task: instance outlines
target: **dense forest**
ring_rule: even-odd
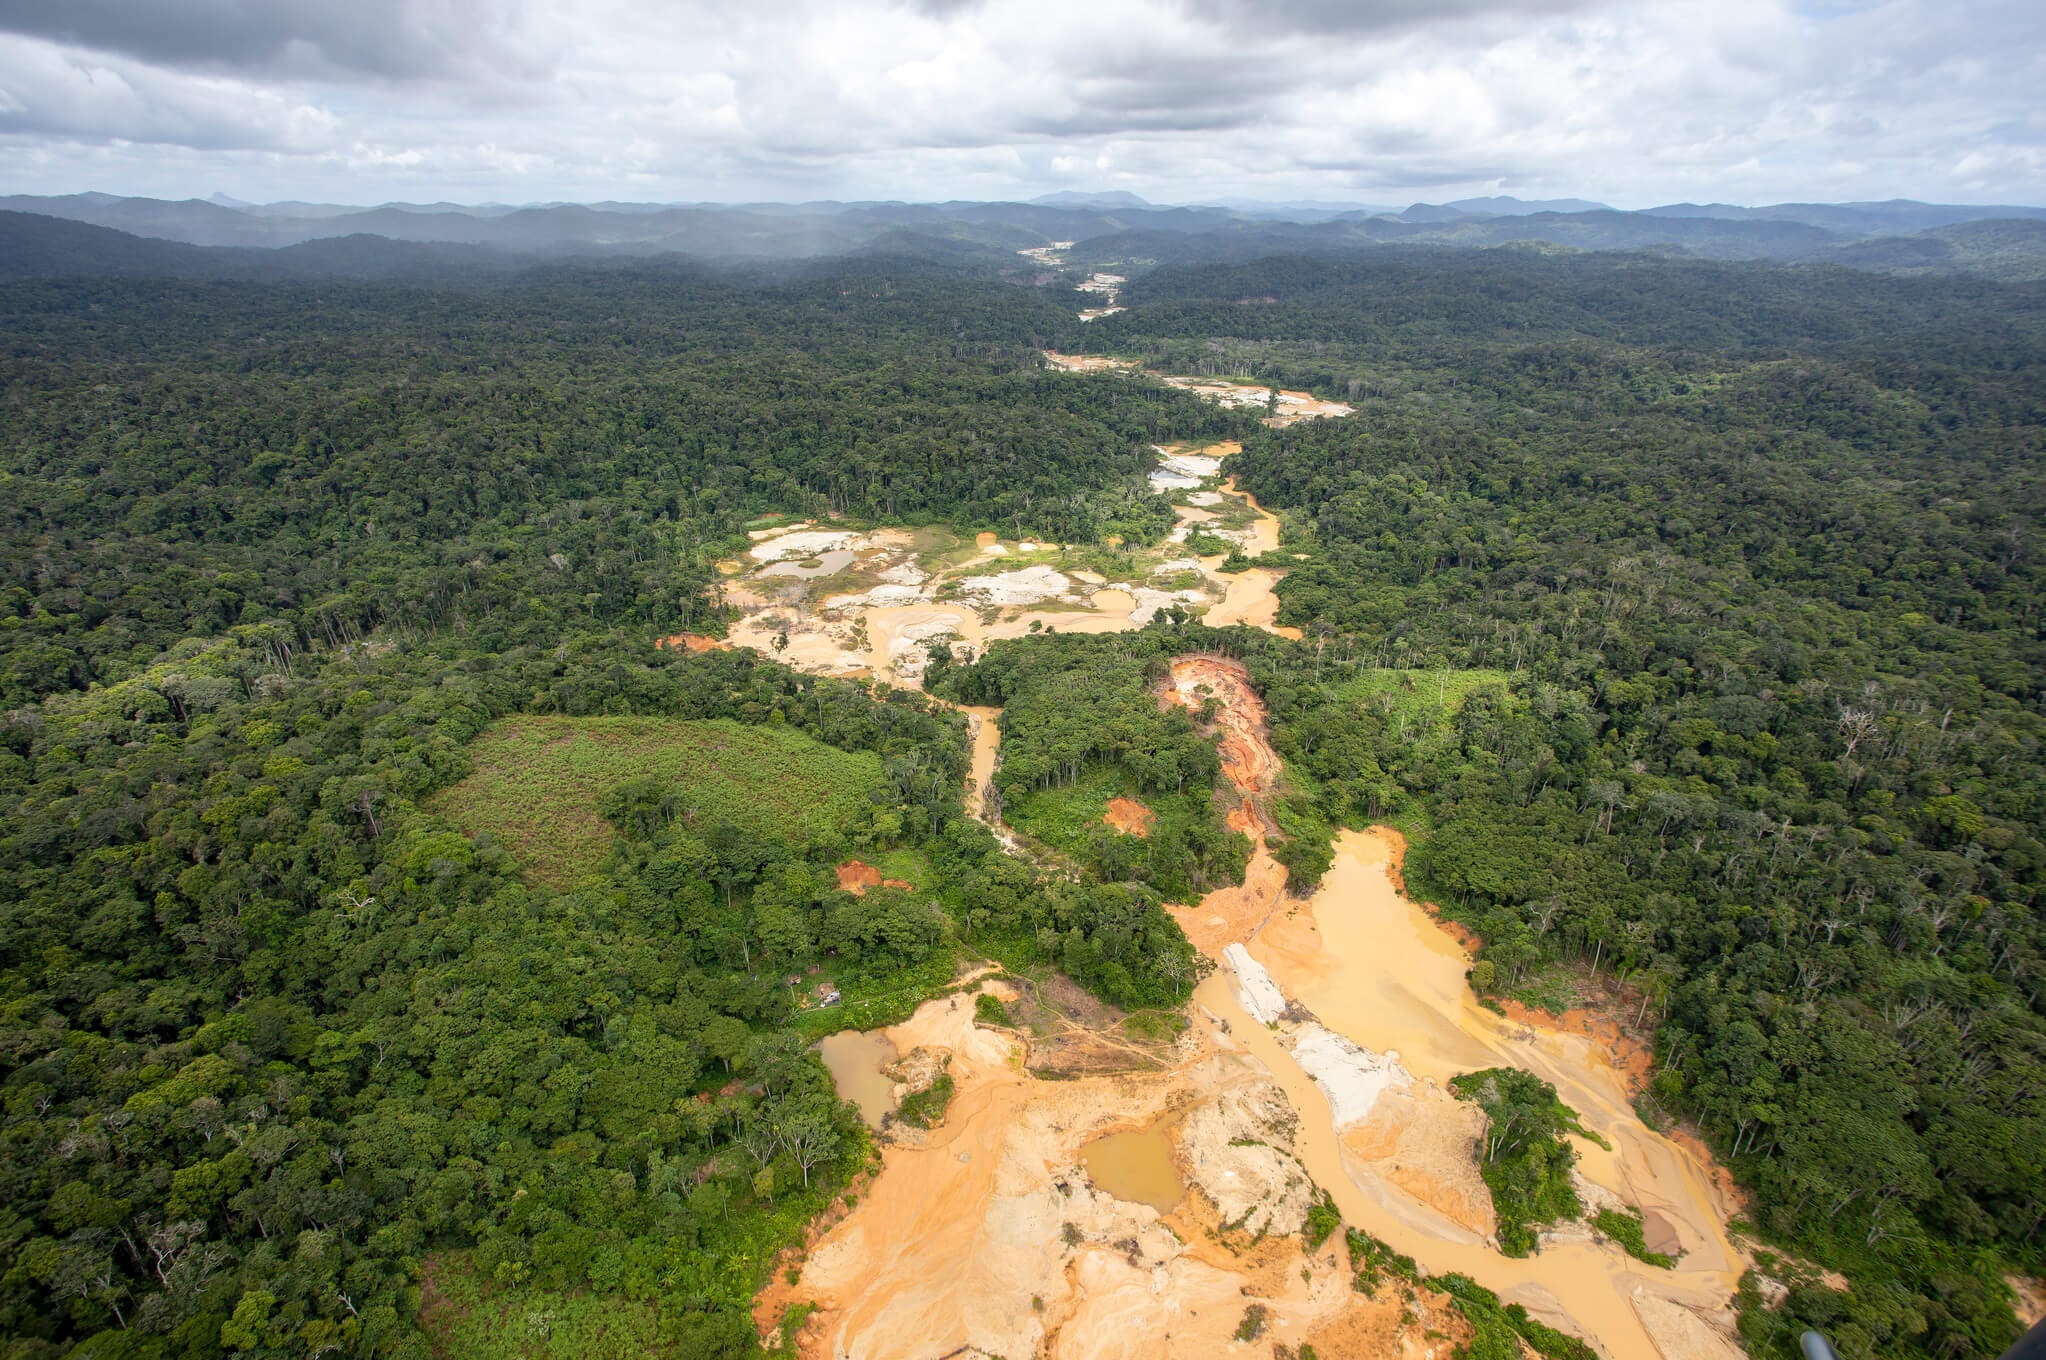
[[[693,1356],[754,1353],[747,1303],[774,1255],[864,1161],[868,1139],[805,1046],[824,1025],[895,1018],[949,978],[961,942],[1020,966],[1047,961],[1117,1003],[1176,1005],[1192,982],[1192,951],[1143,885],[1041,875],[963,818],[964,722],[916,698],[799,676],[747,654],[657,651],[658,633],[723,626],[713,567],[758,511],[922,519],[1089,540],[1105,532],[1155,537],[1171,517],[1145,483],[1151,441],[1229,428],[1189,395],[1044,374],[1032,347],[1066,315],[1036,293],[908,267],[745,282],[667,269],[548,274],[449,291],[138,282],[19,285],[0,293],[7,717],[0,721],[0,1003],[6,1018],[0,1329],[7,1357],[423,1354],[420,1310],[514,1309],[611,1330],[612,1346]],[[636,740],[710,720],[863,755],[828,766],[868,812],[808,836],[723,814],[734,800],[643,777],[617,780],[593,801],[614,830],[591,874],[557,879],[538,852],[465,823],[456,790],[520,714],[557,723],[639,714]],[[850,853],[904,855],[919,866],[914,890],[841,891],[832,865]],[[821,1017],[786,979],[823,969],[848,1003]]]
[[[1990,1356],[2016,1335],[2003,1272],[2046,1268],[2045,684],[2046,288],[1754,265],[1419,249],[1392,257],[1165,269],[1130,282],[1126,312],[1080,327],[1071,294],[883,257],[752,277],[657,265],[550,269],[435,286],[76,279],[0,286],[0,1097],[0,1329],[7,1358],[425,1353],[419,1315],[537,1300],[672,1355],[751,1354],[746,1303],[778,1248],[865,1162],[869,1142],[804,1048],[826,1025],[888,1018],[944,985],[958,954],[1057,968],[1121,1007],[1183,1003],[1199,965],[1161,903],[1233,877],[1247,848],[1218,818],[1215,750],[1198,714],[1159,711],[1149,693],[1173,654],[1221,650],[1249,666],[1286,765],[1274,848],[1304,888],[1326,866],[1329,828],[1392,818],[1413,835],[1409,881],[1484,938],[1474,986],[1539,1002],[1583,974],[1616,980],[1657,1052],[1644,1118],[1693,1120],[1752,1194],[1751,1225],[1769,1246],[1847,1274],[1848,1292],[1797,1269],[1781,1307],[1744,1294],[1743,1329],[1757,1355],[1792,1356],[1799,1327],[1822,1325],[1849,1356]],[[940,703],[799,675],[751,655],[657,650],[657,635],[723,627],[717,563],[764,511],[1092,540],[1157,538],[1171,514],[1145,481],[1154,441],[1243,437],[1232,472],[1288,525],[1282,613],[1304,640],[1167,619],[1136,635],[1025,637],[929,675],[938,695],[1004,707],[1003,811],[1064,857],[1051,869],[1016,858],[960,809],[964,724]],[[772,733],[759,748],[813,753],[849,809],[801,835],[655,777],[617,780],[594,801],[605,842],[574,875],[464,819],[462,791],[525,725],[629,718]],[[1043,345],[1310,387],[1357,404],[1356,416],[1268,430],[1152,382],[1045,372]],[[1560,1182],[1513,1147],[1494,1176],[1539,1222]],[[1121,792],[1158,815],[1146,840],[1111,835],[1074,810]],[[1557,1336],[1470,1286],[1498,1354]],[[847,854],[881,857],[914,888],[842,892],[831,870]],[[845,989],[842,1017],[819,1017],[801,990],[821,975]],[[1473,1098],[1546,1110],[1507,1075]]]
[[[1249,854],[1248,839],[1228,827],[1215,795],[1221,766],[1212,738],[1200,733],[1184,708],[1160,709],[1154,695],[1174,653],[1190,649],[1183,631],[1156,628],[1128,635],[1056,635],[998,642],[970,667],[941,669],[926,683],[964,703],[1000,706],[1004,754],[994,790],[1005,821],[1073,856],[1103,878],[1144,882],[1177,901],[1191,901],[1213,887],[1239,881]],[[1108,798],[1124,795],[1140,800],[1150,815],[1149,829],[1142,838],[1116,833],[1100,821]]]
[[[1154,538],[1171,521],[1144,481],[1155,440],[1225,433],[1228,419],[1190,396],[1107,381],[1075,383],[1039,369],[1035,346],[1070,320],[1034,293],[907,268],[744,285],[676,269],[531,276],[516,285],[425,291],[381,285],[323,289],[141,282],[16,285],[0,294],[8,480],[0,536],[7,577],[0,698],[10,705],[127,674],[185,636],[271,619],[324,646],[459,627],[483,650],[572,628],[628,624],[667,631],[706,624],[711,549],[761,509],[925,521],[1088,542],[1105,534]]]
[[[1089,341],[1208,371],[1305,384],[1358,402],[1356,416],[1252,433],[1236,466],[1242,486],[1284,511],[1305,561],[1280,584],[1283,612],[1309,639],[1256,660],[1288,765],[1315,779],[1331,820],[1404,817],[1418,834],[1410,878],[1487,941],[1474,982],[1532,996],[1557,965],[1610,971],[1637,993],[1660,1059],[1645,1112],[1695,1117],[1754,1195],[1753,1221],[1770,1238],[1849,1274],[1851,1293],[1800,1285],[1780,1311],[1750,1306],[1743,1320],[1759,1352],[1792,1355],[1799,1325],[1822,1325],[1848,1354],[1993,1354],[2014,1336],[1999,1273],[2046,1256],[2046,750],[2046,551],[2046,289],[1871,280],[1830,271],[1594,259],[1438,259],[1408,266],[1281,261],[1151,275]]]

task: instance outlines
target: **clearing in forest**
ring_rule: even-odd
[[[704,832],[725,821],[751,834],[804,842],[838,840],[869,811],[868,792],[882,781],[880,760],[871,753],[844,752],[787,729],[746,726],[726,719],[687,720],[652,717],[527,715],[505,719],[482,734],[471,746],[472,772],[440,798],[440,810],[471,833],[488,833],[513,853],[531,880],[565,888],[593,880],[612,846],[614,831],[597,810],[599,795],[631,778],[652,777],[674,782],[683,820]]]
[[[1446,729],[1472,693],[1492,685],[1509,690],[1514,677],[1497,669],[1449,669],[1431,670],[1386,668],[1361,671],[1355,677],[1341,682],[1337,692],[1342,699],[1362,702],[1387,717],[1403,718],[1406,730],[1418,733],[1435,733]]]

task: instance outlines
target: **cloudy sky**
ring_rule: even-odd
[[[1054,189],[1125,189],[1165,202],[1247,197],[1396,204],[1490,193],[1591,197],[1628,207],[1685,199],[1748,202],[1905,196],[1946,201],[2046,203],[2046,3],[2035,0],[847,0],[0,0],[0,192],[105,192],[353,202],[1023,197]]]

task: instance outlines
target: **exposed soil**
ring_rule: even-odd
[[[2046,1318],[2046,1280],[2033,1279],[2014,1274],[2005,1275],[2005,1281],[2013,1291],[2015,1311],[2021,1324],[2027,1327],[2034,1326]]]
[[[1419,1081],[1411,1114],[1392,1096],[1382,1097],[1369,1122],[1342,1135],[1339,1147],[1320,1152],[1311,1119],[1304,1160],[1325,1185],[1324,1155],[1347,1173],[1336,1199],[1346,1215],[1433,1270],[1456,1268],[1615,1356],[1704,1356],[1697,1328],[1718,1336],[1728,1321],[1724,1311],[1745,1261],[1725,1235],[1724,1222],[1736,1206],[1722,1197],[1714,1169],[1685,1146],[1646,1128],[1633,1113],[1628,1063],[1606,1052],[1595,1034],[1538,1029],[1479,1008],[1463,979],[1468,960],[1461,946],[1392,887],[1398,837],[1378,831],[1339,836],[1335,864],[1307,907],[1276,918],[1251,942],[1250,951],[1290,996],[1327,1025],[1371,1049],[1396,1056]],[[1613,1145],[1610,1151],[1580,1142],[1580,1169],[1594,1197],[1639,1206],[1668,1226],[1684,1255],[1674,1271],[1647,1270],[1586,1232],[1556,1233],[1530,1261],[1508,1261],[1484,1243],[1480,1193],[1450,1154],[1476,1137],[1469,1108],[1448,1098],[1441,1085],[1458,1072],[1511,1063],[1553,1082],[1562,1098]],[[1213,978],[1201,990],[1210,1007],[1227,1017],[1236,999]],[[1244,1036],[1254,1052],[1271,1042],[1274,1064],[1284,1064],[1284,1047],[1261,1028]],[[1273,1067],[1298,1104],[1307,1100],[1304,1074]],[[1643,1298],[1664,1300],[1671,1308],[1639,1306]]]
[[[1120,833],[1142,838],[1148,836],[1150,827],[1155,818],[1153,811],[1136,801],[1125,797],[1117,797],[1110,800],[1102,818],[1103,822]]]
[[[1228,1352],[1248,1298],[1270,1300],[1269,1339],[1334,1355],[1442,1355],[1460,1334],[1455,1314],[1425,1289],[1405,1302],[1355,1296],[1331,1254],[1308,1258],[1282,1224],[1298,1189],[1291,1166],[1332,1194],[1343,1216],[1434,1270],[1458,1270],[1622,1360],[1717,1360],[1730,1355],[1728,1299],[1745,1262],[1725,1236],[1728,1202],[1708,1160],[1641,1125],[1629,1104],[1637,1065],[1597,1016],[1567,1017],[1555,1028],[1482,1010],[1464,982],[1465,950],[1394,887],[1403,844],[1393,832],[1342,833],[1333,867],[1310,902],[1285,904],[1283,870],[1266,854],[1263,805],[1280,771],[1244,668],[1215,656],[1179,660],[1162,700],[1200,711],[1210,697],[1240,824],[1257,846],[1246,883],[1173,910],[1203,951],[1255,964],[1279,992],[1271,1027],[1244,1011],[1226,967],[1199,986],[1191,1027],[1173,1049],[1148,1045],[1153,1070],[1036,1080],[1013,1036],[974,1026],[969,997],[932,1002],[887,1035],[898,1050],[947,1049],[957,1090],[947,1120],[917,1148],[891,1147],[860,1205],[821,1235],[792,1288],[780,1277],[760,1301],[764,1324],[797,1296],[820,1305],[798,1343],[804,1356],[1203,1356]],[[1490,1199],[1475,1171],[1480,1115],[1443,1089],[1449,1075],[1503,1062],[1536,1071],[1613,1147],[1579,1147],[1585,1191],[1596,1201],[1637,1205],[1684,1255],[1675,1271],[1650,1270],[1581,1229],[1552,1235],[1538,1257],[1508,1261],[1490,1245]],[[1170,1215],[1102,1193],[1077,1169],[1078,1148],[1101,1134],[1147,1126],[1173,1115],[1182,1174],[1194,1189]],[[1065,1029],[1031,1045],[1079,1059],[1069,1072],[1146,1055],[1094,1001],[1046,1004],[1040,986],[1034,1005],[1059,1014]],[[1362,1063],[1356,1100],[1309,1076],[1332,1059]],[[1229,1217],[1264,1213],[1261,1240]],[[1015,984],[989,982],[1010,1000],[1020,999]]]
[[[835,866],[838,888],[862,897],[870,887],[883,887],[914,891],[915,885],[902,880],[884,878],[878,868],[856,859]]]
[[[1308,419],[1349,416],[1355,409],[1344,403],[1322,399],[1303,391],[1280,389],[1275,393],[1271,387],[1219,379],[1208,379],[1152,374],[1168,385],[1182,388],[1222,405],[1242,409],[1265,409],[1264,423],[1269,426],[1282,427]]]
[[[1219,729],[1219,745],[1223,776],[1253,810],[1260,825],[1265,819],[1259,804],[1271,793],[1278,774],[1279,760],[1269,742],[1267,713],[1242,663],[1216,656],[1191,655],[1175,658],[1170,667],[1171,684],[1161,698],[1200,715],[1211,699],[1215,701],[1214,720]]]
[[[754,1310],[764,1331],[798,1298],[818,1305],[795,1344],[803,1357],[881,1360],[885,1357],[992,1356],[1067,1358],[1205,1357],[1237,1351],[1232,1336],[1254,1299],[1270,1309],[1263,1345],[1370,1335],[1396,1342],[1385,1354],[1436,1355],[1422,1332],[1444,1321],[1431,1309],[1400,1325],[1397,1308],[1355,1294],[1330,1250],[1310,1260],[1296,1234],[1307,1203],[1306,1175],[1290,1151],[1295,1109],[1224,1034],[1204,1028],[1189,1034],[1171,1071],[1046,1082],[1021,1072],[1012,1037],[974,1026],[971,997],[931,1001],[888,1035],[899,1049],[949,1049],[955,1094],[945,1120],[916,1146],[885,1146],[881,1171],[862,1188],[858,1204],[815,1234],[793,1285],[779,1269]],[[1081,1148],[1104,1134],[1152,1126],[1170,1127],[1178,1169],[1191,1191],[1171,1214],[1108,1195],[1092,1183],[1081,1164]]]
[[[655,644],[657,648],[681,648],[693,652],[703,652],[731,649],[732,644],[724,640],[696,634],[682,633],[658,639]]]
[[[1065,371],[1083,373],[1134,369],[1136,365],[1134,361],[1116,359],[1103,356],[1070,356],[1051,351],[1045,351],[1045,358],[1052,367]]]

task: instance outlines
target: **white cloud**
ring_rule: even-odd
[[[256,33],[215,45],[166,35],[166,21],[125,32],[107,0],[66,28],[55,0],[0,0],[0,137],[11,191],[107,190],[183,195],[220,187],[244,197],[652,198],[1020,196],[1060,187],[1127,188],[1169,202],[1243,195],[1387,201],[1488,192],[1594,196],[1630,206],[1668,200],[1890,197],[2046,201],[2046,18],[2029,2],[1901,0],[1845,11],[1772,0],[1463,0],[1453,5],[1307,0],[1262,7],[1235,0],[693,0],[540,0],[510,8],[459,0],[378,0],[356,7],[264,0]],[[227,0],[157,0],[168,11],[215,19]]]

